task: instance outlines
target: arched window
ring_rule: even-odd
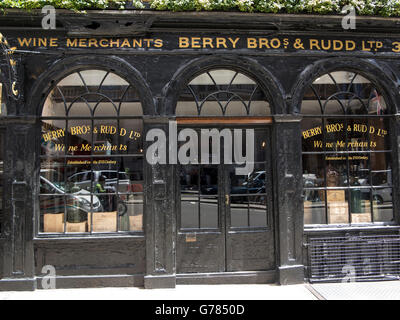
[[[265,95],[257,83],[246,75],[240,72],[228,69],[212,69],[201,74],[192,79],[182,93],[177,104],[176,111],[176,116],[207,116],[211,117],[222,116],[265,116],[270,115],[270,106]]]
[[[142,231],[143,203],[143,131],[142,108],[138,92],[131,84],[114,73],[109,71],[92,69],[74,72],[57,83],[45,101],[41,118],[42,129],[41,138],[40,203],[40,219],[39,232],[50,233],[98,233]]]
[[[356,72],[338,71],[325,74],[316,79],[305,92],[301,108],[303,118],[301,126],[303,159],[304,204],[305,224],[355,224],[388,223],[393,222],[392,189],[392,172],[389,110],[381,91],[366,78]]]

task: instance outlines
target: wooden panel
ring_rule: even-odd
[[[204,234],[197,233],[196,235],[192,234],[178,234],[177,261],[177,272],[180,273],[203,272],[220,272],[225,271],[224,239],[223,235],[219,233],[208,234]]]
[[[137,274],[145,272],[145,241],[144,237],[130,238],[117,237],[110,239],[89,239],[91,240],[77,239],[38,240],[35,244],[36,275],[40,276],[43,265],[53,265],[56,269],[57,275],[86,275],[101,274],[105,275],[110,274]]]
[[[272,231],[261,231],[263,232],[229,233],[227,237],[227,271],[248,271],[267,270],[271,270],[275,268],[275,255],[273,233]]]

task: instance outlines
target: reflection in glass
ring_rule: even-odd
[[[324,186],[325,182],[324,175],[324,163],[322,155],[312,154],[303,154],[303,187],[306,188],[320,187]]]
[[[393,200],[392,195],[393,191],[391,188],[377,189],[372,190],[373,205],[374,215],[374,222],[388,222],[393,221]]]
[[[196,228],[197,230],[200,226],[199,225],[199,205],[198,201],[181,201],[181,215],[180,213],[181,221],[181,228],[186,229]]]
[[[256,196],[252,196],[248,197],[249,207],[249,226],[252,227],[266,227],[267,225],[267,196],[265,195],[260,195]]]
[[[304,206],[304,224],[326,224],[325,201],[325,196],[323,195],[324,191],[312,190],[304,190],[305,195]]]
[[[381,116],[389,114],[384,98],[371,82],[362,76],[353,72],[345,71],[338,71],[322,75],[313,82],[306,91],[302,103],[302,109],[303,119],[301,124],[303,159],[304,213],[305,224],[357,224],[387,221],[391,221],[393,217],[393,209],[391,203],[391,160],[390,155],[391,145],[389,129],[389,119]],[[372,188],[379,185],[384,188]],[[325,219],[325,204],[327,209]]]
[[[231,227],[233,228],[248,227],[249,225],[248,204],[247,199],[242,199],[244,198],[240,197],[231,196],[230,212],[231,220]]]
[[[45,222],[51,218],[58,223],[56,232],[87,232],[94,233],[143,230],[143,144],[142,140],[143,126],[141,105],[138,93],[130,84],[114,73],[103,70],[84,70],[73,73],[59,82],[47,97],[42,112],[42,138],[40,179],[41,187],[41,232],[54,232],[47,228]],[[54,212],[48,212],[52,206],[59,208]],[[56,220],[56,214],[60,214]]]
[[[205,197],[200,198],[200,228],[218,228],[218,198],[216,197]]]

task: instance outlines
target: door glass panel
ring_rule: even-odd
[[[231,224],[231,228],[247,227],[249,223],[248,205],[249,204],[245,202],[245,197],[231,196],[230,212]]]
[[[202,197],[200,200],[200,228],[204,229],[205,228],[218,228],[218,197]]]
[[[201,166],[200,175],[200,190],[201,194],[210,195],[214,195],[218,194],[218,166]]]
[[[218,188],[218,165],[182,165],[180,171],[180,178],[181,216],[181,229],[203,229],[218,228],[219,217]]]
[[[181,201],[181,228],[186,229],[198,229],[199,227],[199,205],[198,201]]]
[[[258,196],[252,196],[248,197],[249,203],[249,227],[266,227],[267,225],[267,199],[266,195],[260,195]]]

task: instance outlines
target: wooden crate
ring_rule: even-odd
[[[334,224],[349,223],[348,208],[348,203],[345,201],[339,201],[337,202],[328,202],[328,223],[330,224]]]
[[[345,190],[327,190],[327,199],[328,203],[331,202],[345,202]]]
[[[77,223],[73,223],[67,222],[66,228],[66,232],[73,233],[82,233],[87,232],[87,222],[85,221],[83,222]]]
[[[42,230],[46,233],[60,233],[64,232],[64,213],[50,214],[49,212],[48,214],[44,214],[44,230]]]
[[[143,229],[143,214],[139,214],[141,215],[129,216],[129,223],[130,231],[142,231]]]
[[[116,232],[117,230],[117,211],[112,211],[114,212],[94,212],[92,213],[93,223],[93,232]],[[90,215],[89,213],[88,222],[88,229],[90,232],[91,220]]]
[[[352,213],[352,223],[367,223],[371,222],[371,212],[370,201],[368,200],[362,200],[362,209],[363,213]]]
[[[352,214],[352,223],[367,223],[371,222],[371,214],[369,213],[354,213],[356,214]]]

